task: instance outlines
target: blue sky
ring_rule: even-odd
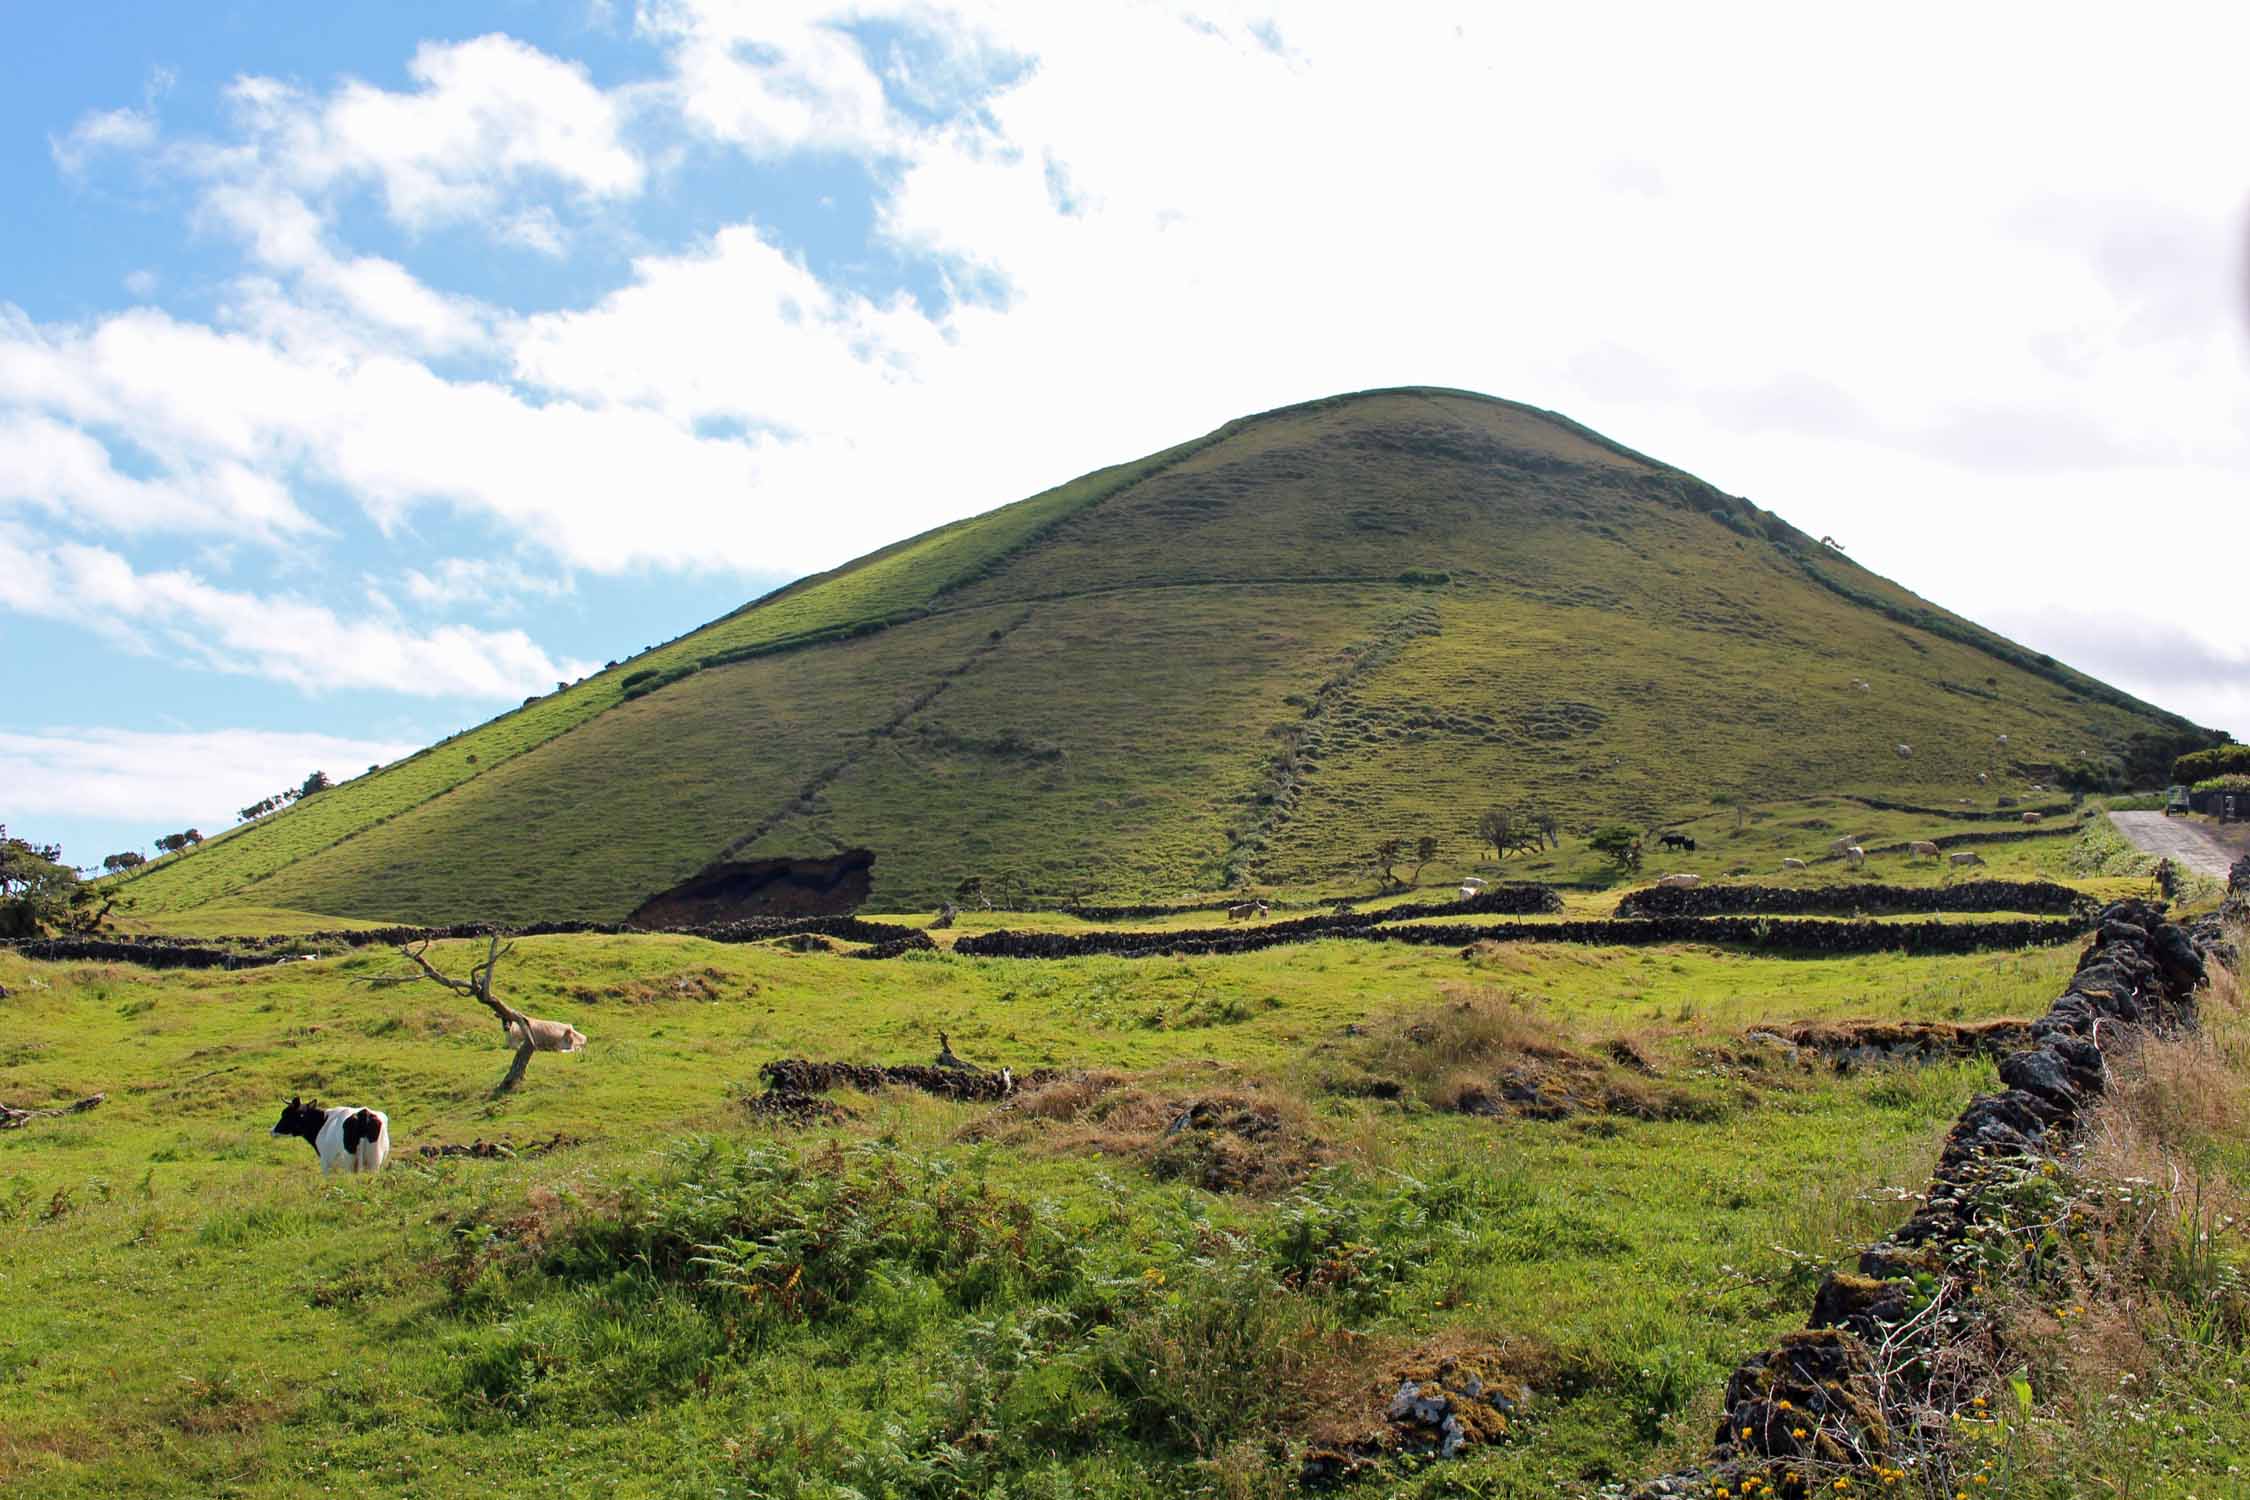
[[[1662,8],[1351,7],[618,2],[26,7],[0,72],[0,682],[0,819],[83,862],[231,812],[314,768],[355,773],[726,611],[778,582],[1263,408],[1342,390],[1413,381],[1463,386],[1552,406],[1771,507],[1927,595],[2192,716],[2250,736],[2250,646],[2239,623],[2240,568],[2177,539],[2240,517],[2250,390],[2245,378],[2242,21],[2216,6],[2156,36],[2027,23],[2044,11],[1894,12],[1880,35],[1831,31],[1797,6],[1742,12],[1731,29]]]

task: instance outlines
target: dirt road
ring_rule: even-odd
[[[2236,855],[2198,826],[2182,818],[2169,817],[2160,812],[2110,812],[2109,817],[2129,843],[2146,852],[2170,857],[2179,865],[2224,880]]]

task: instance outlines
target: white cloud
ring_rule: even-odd
[[[485,216],[520,186],[554,185],[591,199],[626,198],[642,190],[646,170],[623,136],[624,112],[618,100],[595,86],[583,68],[497,33],[458,43],[424,43],[407,66],[418,88],[395,92],[351,80],[323,99],[271,78],[244,77],[229,90],[241,121],[263,162],[298,190],[318,191],[361,178],[376,182],[393,219],[420,228]]]
[[[119,314],[87,329],[51,329],[0,320],[0,411],[13,403],[80,426],[122,431],[180,483],[210,489],[244,467],[292,483],[307,479],[342,487],[385,526],[400,526],[417,505],[436,505],[498,522],[567,562],[606,574],[648,564],[688,568],[741,566],[749,559],[807,557],[819,517],[763,514],[752,503],[773,443],[702,438],[653,410],[556,400],[536,404],[495,381],[448,380],[415,359],[392,353],[290,301],[252,288],[241,312],[245,330],[224,332],[146,309]]]
[[[82,172],[93,158],[108,152],[130,152],[145,149],[156,141],[159,130],[154,115],[148,111],[122,108],[92,112],[82,116],[65,136],[49,138],[50,154],[60,168],[71,175]]]
[[[802,150],[880,154],[900,149],[910,132],[890,107],[882,83],[845,24],[877,10],[783,1],[753,5],[688,3],[684,0],[652,0],[641,8],[640,29],[666,47],[674,70],[673,101],[687,124],[708,136],[767,159]]]
[[[420,606],[435,608],[449,607],[457,611],[501,612],[520,608],[526,599],[553,599],[573,592],[570,578],[536,574],[509,559],[446,557],[423,568],[408,569],[400,581],[406,597]]]
[[[237,532],[273,539],[310,532],[315,524],[296,507],[283,487],[244,463],[219,460],[183,483],[138,478],[118,471],[107,448],[83,430],[35,413],[0,410],[0,513],[12,505],[35,507],[62,521],[128,531]]]
[[[520,630],[490,631],[455,624],[414,631],[387,619],[345,621],[323,605],[290,597],[266,597],[216,588],[184,570],[142,573],[114,551],[74,544],[48,546],[0,529],[0,607],[103,631],[119,644],[168,653],[216,671],[265,676],[313,692],[374,688],[411,695],[499,700],[541,692],[593,670],[591,663],[553,660]]]
[[[163,732],[65,726],[30,732],[0,731],[0,784],[7,785],[10,812],[32,817],[60,815],[148,822],[150,835],[192,826],[209,835],[235,822],[235,810],[281,788],[300,784],[311,770],[321,769],[339,782],[420,747],[396,741],[321,734],[240,729]],[[72,857],[89,861],[99,856],[73,848]]]
[[[810,569],[1268,406],[1375,384],[1456,384],[1554,407],[1853,544],[1853,556],[1970,615],[2117,595],[2119,578],[2162,579],[2183,628],[2205,643],[2233,640],[2235,582],[2176,535],[2235,515],[2250,446],[2241,307],[2234,16],[2184,51],[2159,32],[2029,27],[2012,11],[1947,16],[1943,48],[1922,25],[1849,29],[1802,7],[1739,12],[1304,8],[1279,33],[1252,7],[651,0],[639,28],[666,55],[666,77],[604,92],[577,66],[498,36],[420,49],[406,90],[241,82],[237,134],[166,155],[206,188],[205,221],[241,239],[252,269],[210,325],[141,310],[69,328],[0,321],[0,407],[135,449],[68,472],[117,514],[209,501],[226,464],[292,494],[333,486],[394,531],[430,507],[480,518],[576,568]],[[806,260],[755,172],[724,229],[642,254],[622,284],[534,316],[444,292],[420,242],[388,259],[348,244],[337,202],[366,190],[409,229],[471,221],[505,242],[565,258],[588,205],[625,217],[664,162],[718,149],[789,167],[790,190],[837,196],[874,182],[875,242]],[[862,295],[837,281],[903,261],[930,296]],[[81,159],[139,140],[130,121],[86,127]],[[2083,108],[2088,77],[2102,78],[2109,108]]]

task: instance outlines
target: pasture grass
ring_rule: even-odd
[[[0,1484],[34,1495],[585,1492],[825,1495],[1283,1493],[1305,1446],[1367,1427],[1406,1361],[1444,1348],[1489,1350],[1537,1394],[1512,1440],[1463,1462],[1378,1481],[1382,1493],[1582,1493],[1696,1449],[1707,1395],[1740,1354],[1799,1322],[1818,1271],[1886,1228],[1986,1064],[1852,1075],[1776,1061],[1740,1033],[1789,1020],[2033,1014],[2069,972],[2069,949],[1945,958],[1772,959],[1699,948],[1439,951],[1333,943],[1228,958],[1013,963],[940,954],[886,963],[676,937],[527,938],[501,968],[502,993],[593,1037],[583,1055],[538,1057],[516,1095],[487,1097],[507,1060],[493,1025],[379,951],[231,974],[0,959],[0,1099],[31,1106],[107,1090],[101,1108],[0,1135]],[[1442,1051],[1446,1077],[1629,1042],[1677,1110],[1484,1119],[1448,1112],[1441,1090],[1370,1099],[1336,1082],[1412,1061],[1407,1029],[1446,1022],[1464,1005],[1505,1019]],[[921,1063],[941,1026],[973,1061],[1116,1077],[1023,1113],[896,1092],[838,1097],[857,1117],[799,1133],[746,1110],[759,1063],[784,1054]],[[290,1093],[386,1108],[396,1155],[381,1178],[320,1178],[304,1145],[264,1133]],[[1155,1122],[1197,1098],[1261,1101],[1277,1123],[1248,1191],[1212,1191]],[[560,1150],[510,1160],[422,1159],[419,1146],[562,1137]],[[432,956],[459,970],[475,945],[451,943]]]

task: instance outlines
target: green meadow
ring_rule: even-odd
[[[501,994],[590,1035],[586,1053],[539,1057],[516,1094],[488,1097],[508,1057],[487,1017],[378,949],[230,974],[0,959],[0,1097],[20,1106],[106,1092],[102,1106],[0,1135],[0,1481],[31,1495],[564,1492],[847,1495],[1283,1493],[1306,1452],[1371,1428],[1401,1367],[1469,1349],[1533,1392],[1508,1440],[1445,1466],[1387,1468],[1382,1492],[1574,1494],[1696,1453],[1718,1383],[1740,1354],[1799,1324],[1818,1274],[1890,1226],[1962,1102],[1994,1081],[1984,1061],[1844,1074],[1744,1035],[1795,1020],[1975,1019],[2037,1013],[2076,961],[2069,947],[1953,958],[1778,959],[1704,947],[1430,950],[1335,941],[1236,957],[1029,963],[932,954],[882,963],[770,945],[624,936],[525,938],[501,966]],[[999,1104],[956,1104],[904,1089],[833,1096],[848,1116],[793,1125],[759,1112],[759,1065],[778,1057],[927,1063],[941,1031],[974,1063],[1062,1073]],[[266,1132],[293,1094],[385,1108],[396,1145],[384,1175],[322,1178],[305,1143]],[[1556,1118],[1462,1113],[1464,1092],[1529,1066],[1584,1103]],[[1255,1121],[1248,1135],[1163,1130],[1201,1099]],[[526,1152],[509,1160],[422,1155],[483,1140]],[[431,957],[458,973],[481,946],[451,942]]]

